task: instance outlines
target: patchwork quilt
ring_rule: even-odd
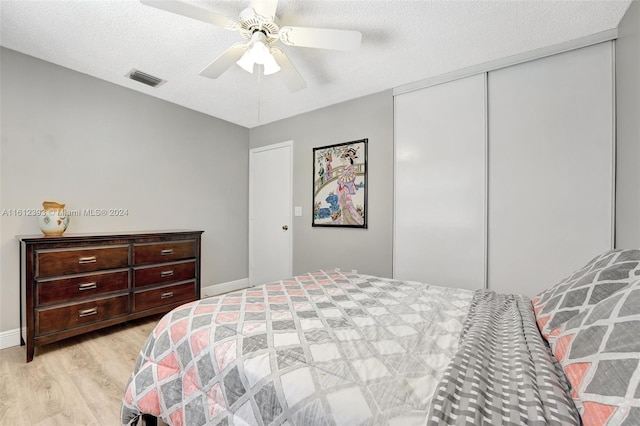
[[[135,424],[143,413],[161,418],[170,425],[385,425],[424,425],[433,393],[446,367],[458,348],[458,339],[473,297],[472,291],[330,271],[321,271],[184,305],[162,317],[150,335],[140,354],[123,399],[121,419],[123,425]]]

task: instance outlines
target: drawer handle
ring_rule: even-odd
[[[96,289],[97,287],[97,282],[92,282],[88,283],[84,283],[79,285],[78,287],[78,291],[83,291],[87,290]]]
[[[95,263],[97,260],[96,256],[88,256],[86,257],[80,257],[78,261],[79,264]]]
[[[167,293],[162,293],[160,297],[162,298],[160,299],[164,299],[173,297],[174,293],[172,292],[165,292]]]
[[[161,250],[161,255],[169,255],[173,254],[173,249],[165,249]]]
[[[95,307],[94,308],[82,310],[78,311],[78,316],[81,317],[85,317],[97,314],[98,313],[98,309],[99,308]]]
[[[169,270],[167,271],[162,271],[160,274],[161,277],[167,277],[175,275],[173,270]]]

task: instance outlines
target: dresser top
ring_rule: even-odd
[[[65,242],[77,240],[98,239],[122,239],[139,237],[162,236],[188,234],[203,234],[204,230],[193,230],[178,229],[174,230],[158,230],[140,231],[118,232],[84,233],[66,233],[61,236],[46,236],[42,234],[24,235],[16,235],[16,239],[23,242],[29,242],[33,243],[42,242]]]

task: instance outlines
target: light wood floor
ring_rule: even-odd
[[[35,357],[31,363],[26,363],[25,348],[20,346],[0,350],[0,425],[22,426],[43,425],[120,425],[120,402],[139,353],[148,335],[161,316],[156,316],[135,321],[36,348]]]

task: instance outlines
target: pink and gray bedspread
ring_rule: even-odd
[[[123,399],[121,417],[123,425],[135,424],[143,413],[158,417],[173,425],[394,425],[403,426],[433,424],[580,424],[577,412],[567,392],[567,382],[537,330],[528,298],[432,286],[422,283],[329,271],[320,271],[266,285],[186,304],[163,317],[150,335],[139,356]]]

